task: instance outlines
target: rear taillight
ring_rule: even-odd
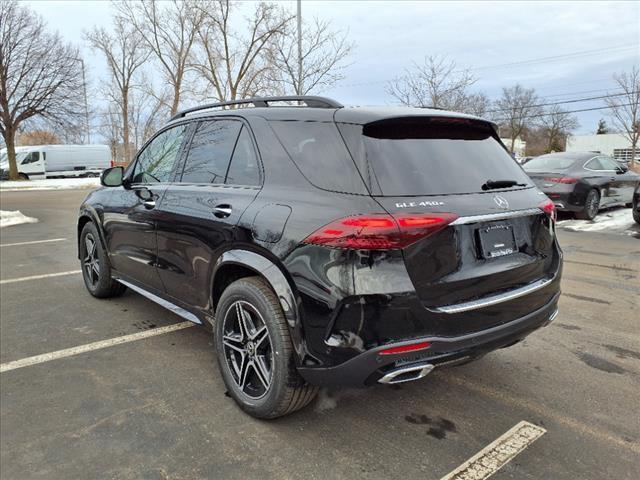
[[[544,180],[550,182],[554,183],[567,184],[574,184],[578,182],[578,179],[574,177],[564,176],[560,177],[545,177]]]
[[[546,214],[555,222],[556,220],[557,214],[555,204],[550,200],[546,200],[539,205],[540,210],[541,210]]]
[[[372,250],[381,249],[401,249],[441,230],[459,217],[455,214],[447,213],[432,214],[397,214],[393,216],[389,214],[358,215],[342,218],[322,227],[305,239],[303,243],[321,245],[337,248],[346,248]]]
[[[421,350],[426,349],[430,347],[430,342],[418,342],[420,343],[415,343],[407,345],[385,349],[378,352],[379,355],[392,355],[396,354],[407,353]]]

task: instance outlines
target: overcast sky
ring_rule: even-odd
[[[473,89],[486,92],[492,99],[499,96],[501,88],[519,82],[553,101],[601,95],[614,88],[612,74],[640,64],[640,2],[553,1],[511,2],[504,1],[486,2],[316,1],[302,0],[303,18],[316,16],[331,20],[335,29],[349,30],[349,37],[356,45],[345,79],[335,88],[321,93],[349,105],[377,105],[395,103],[385,90],[386,83],[416,61],[420,61],[427,55],[447,55],[461,67],[470,68],[479,79]],[[104,62],[83,44],[82,32],[95,25],[109,27],[111,7],[107,1],[29,1],[30,5],[67,39],[81,46],[84,52],[90,80],[94,83],[106,73]],[[595,129],[598,119],[606,115],[605,110],[577,114],[581,125],[575,133],[592,133]],[[568,104],[566,108],[577,109],[603,106],[602,99]],[[282,1],[281,5],[294,11],[296,2]],[[248,1],[242,9],[251,9]]]

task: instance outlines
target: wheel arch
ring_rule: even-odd
[[[211,280],[211,305],[215,314],[220,296],[226,287],[235,280],[248,276],[259,276],[265,280],[275,293],[282,308],[289,330],[297,360],[300,362],[309,354],[304,339],[295,288],[280,267],[270,259],[263,255],[252,251],[241,249],[232,249],[221,254],[214,267]]]
[[[92,222],[95,224],[102,244],[107,251],[107,244],[101,222],[100,222],[98,213],[92,207],[85,205],[82,208],[78,217],[77,224],[77,240],[76,245],[78,258],[80,258],[80,240],[82,231],[87,223]],[[108,257],[108,251],[107,253],[107,259]]]

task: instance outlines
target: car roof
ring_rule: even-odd
[[[602,156],[603,154],[596,152],[553,152],[555,153],[550,153],[539,156],[542,157],[558,157],[570,159],[577,161],[582,160],[587,160],[597,156]]]
[[[295,121],[314,121],[327,122],[334,121],[343,123],[364,124],[387,119],[402,117],[441,117],[470,119],[492,124],[488,120],[462,113],[431,108],[391,107],[386,106],[376,107],[358,107],[328,108],[285,106],[271,106],[269,107],[244,107],[232,109],[205,109],[188,113],[183,117],[173,119],[167,125],[179,122],[185,119],[194,119],[221,116],[250,117],[261,117],[268,120]]]

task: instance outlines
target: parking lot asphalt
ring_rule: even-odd
[[[558,235],[566,257],[559,314],[554,322],[513,347],[493,353],[474,363],[435,371],[423,380],[392,387],[380,386],[359,390],[323,391],[316,402],[293,415],[273,421],[260,421],[245,415],[226,394],[217,367],[210,333],[197,326],[0,373],[0,477],[4,479],[136,478],[372,478],[405,478],[440,479],[523,419],[545,428],[547,432],[491,478],[500,479],[636,479],[640,470],[640,313],[640,239],[619,233],[566,232],[560,229]],[[184,320],[131,291],[119,299],[95,300],[85,291],[80,274],[71,274],[0,284],[0,364],[179,323]],[[87,190],[8,192],[0,194],[0,209],[19,211],[40,221],[1,229],[0,245],[65,238],[54,242],[0,247],[0,280],[5,280],[79,270],[75,244],[76,211]]]

